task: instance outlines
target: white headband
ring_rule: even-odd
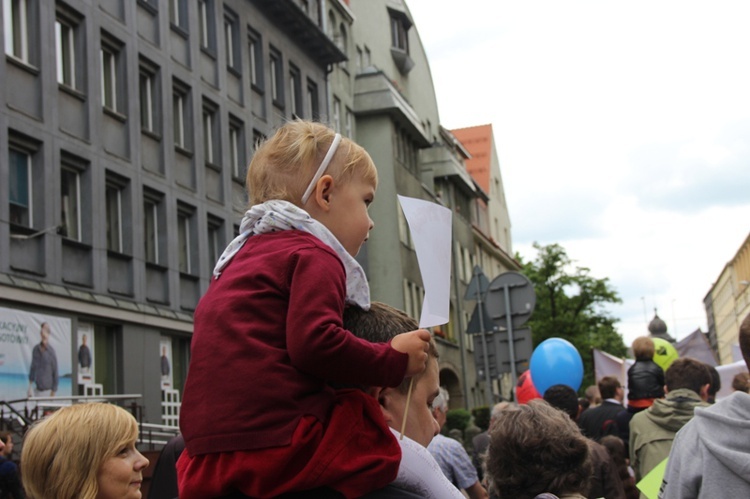
[[[326,154],[319,167],[308,186],[301,199],[303,205],[306,203],[313,191],[317,182],[322,176],[329,164],[337,149],[342,137],[339,133],[336,133],[327,153]]]

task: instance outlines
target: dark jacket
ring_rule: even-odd
[[[658,398],[663,398],[665,381],[664,372],[661,367],[651,360],[636,360],[634,364],[628,369],[628,400]]]
[[[584,435],[598,442],[604,435],[612,435],[619,436],[618,426],[616,422],[616,417],[620,412],[624,410],[624,407],[618,403],[605,400],[602,404],[596,407],[588,409],[581,414],[578,421],[578,425],[581,429]]]

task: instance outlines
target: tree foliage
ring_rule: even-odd
[[[622,303],[620,297],[607,278],[598,279],[590,275],[590,268],[575,266],[563,247],[556,243],[544,246],[534,243],[537,255],[533,261],[526,262],[517,253],[516,258],[522,265],[522,273],[528,277],[534,286],[536,294],[536,306],[528,324],[531,329],[534,346],[549,338],[555,337],[569,340],[578,350],[584,362],[584,377],[581,390],[594,382],[592,349],[598,349],[620,357],[625,356],[626,347],[621,336],[615,328],[616,318],[612,317],[604,308],[606,304]]]

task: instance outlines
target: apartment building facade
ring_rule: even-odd
[[[296,117],[325,121],[363,145],[372,155],[380,171],[380,187],[372,215],[377,227],[360,258],[370,279],[373,299],[385,301],[418,317],[423,290],[413,247],[395,197],[399,194],[442,202],[454,209],[455,268],[451,292],[451,323],[439,329],[443,361],[441,378],[464,407],[482,404],[485,399],[476,380],[465,330],[469,311],[462,298],[475,250],[476,230],[470,217],[478,186],[465,169],[466,151],[449,131],[441,128],[427,60],[405,3],[399,1],[279,0],[98,0],[9,0],[3,3],[3,57],[0,68],[4,88],[0,96],[0,158],[0,206],[0,320],[16,331],[8,337],[8,357],[37,343],[40,323],[53,323],[52,338],[67,381],[57,395],[138,394],[145,422],[177,424],[174,410],[187,370],[193,310],[208,284],[215,260],[235,234],[247,204],[243,178],[255,144],[282,123]],[[79,355],[85,337],[93,356],[91,367],[82,366]]]

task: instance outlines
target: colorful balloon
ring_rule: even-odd
[[[661,338],[652,338],[655,346],[655,353],[653,359],[654,362],[662,368],[665,372],[668,368],[679,356],[678,352],[671,343]]]
[[[557,384],[564,384],[577,391],[580,387],[583,377],[583,363],[580,355],[576,348],[567,340],[560,338],[549,338],[538,345],[533,352],[530,361],[530,370],[536,389],[543,395],[548,388]]]
[[[533,399],[542,398],[542,395],[538,392],[533,383],[530,371],[528,370],[520,374],[516,387],[516,399],[519,404],[524,404]]]

